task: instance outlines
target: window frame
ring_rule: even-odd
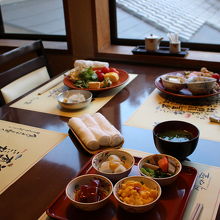
[[[117,35],[117,19],[116,4],[116,0],[110,0],[109,3],[109,13],[111,14],[110,18],[111,38],[111,43],[115,45],[122,45],[131,46],[144,45],[144,40],[136,39],[118,38]],[[216,52],[220,52],[220,43],[218,44],[211,44],[191,42],[181,42],[182,47],[186,48],[190,48],[192,50],[207,51]],[[163,46],[168,46],[170,42],[166,41],[162,41],[161,44]]]

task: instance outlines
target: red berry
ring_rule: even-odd
[[[114,72],[118,74],[119,74],[119,71],[115,68],[109,68],[110,73],[111,72]]]
[[[101,69],[103,73],[107,73],[110,72],[108,67],[104,67]]]

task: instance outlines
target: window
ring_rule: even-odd
[[[0,24],[1,38],[32,39],[40,39],[38,38],[49,40],[59,40],[64,41],[66,37],[65,23],[64,19],[63,2],[62,0],[1,0],[0,7]]]
[[[172,32],[178,34],[183,46],[188,47],[192,49],[216,51],[220,51],[220,0],[208,0],[206,1],[200,0],[128,0],[115,0],[110,1],[111,19],[112,39],[112,43],[116,44],[135,45],[144,43],[143,40],[147,35],[154,34],[163,37],[163,42],[161,43],[168,46],[168,40],[167,33]]]

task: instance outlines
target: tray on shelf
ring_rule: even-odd
[[[170,220],[178,220],[182,219],[187,203],[196,180],[197,171],[194,167],[184,166],[177,180],[172,184],[168,186],[162,187],[162,195],[159,201],[151,211],[144,213],[138,215],[141,219],[150,219],[159,220],[163,219]],[[72,220],[78,219],[85,220],[91,219],[102,220],[102,219],[109,220],[117,219],[124,220],[133,219],[137,218],[137,215],[137,214],[128,213],[119,207],[116,200],[112,194],[110,200],[107,205],[100,209],[95,211],[89,212],[79,210],[75,208],[65,194],[65,189],[58,196],[46,211],[47,215],[56,219],[67,220],[71,219]],[[78,174],[78,176],[88,173],[96,173],[96,171],[92,168],[91,164],[92,158],[87,163],[81,170]],[[131,171],[130,176],[135,175],[139,175],[137,164],[141,158],[135,156],[135,165]]]
[[[139,55],[143,54],[156,55],[173,56],[183,57],[187,55],[189,50],[189,48],[181,48],[181,51],[178,53],[170,53],[169,49],[170,48],[165,46],[161,46],[160,45],[159,50],[155,51],[148,51],[146,50],[144,45],[140,45],[136,47],[132,50],[133,55],[134,54],[138,54]]]

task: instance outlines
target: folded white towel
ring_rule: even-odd
[[[81,119],[76,117],[72,117],[69,121],[68,123],[69,125],[74,131],[81,140],[85,145],[87,147],[92,150],[96,150],[100,147],[99,144],[99,143],[94,135],[91,131]]]
[[[76,67],[85,68],[90,68],[88,67],[98,68],[105,67],[109,67],[109,63],[107,62],[94,61],[88,60],[75,60],[74,65],[75,69]]]
[[[110,144],[111,138],[109,134],[108,134],[104,131],[103,131],[99,125],[93,117],[89,114],[84,114],[81,118],[82,120],[91,131],[96,138],[100,145],[105,146],[110,146]]]
[[[120,144],[123,140],[123,138],[121,134],[101,113],[95,113],[93,116],[93,117],[99,125],[103,131],[110,135],[111,139],[110,146],[116,146]]]

